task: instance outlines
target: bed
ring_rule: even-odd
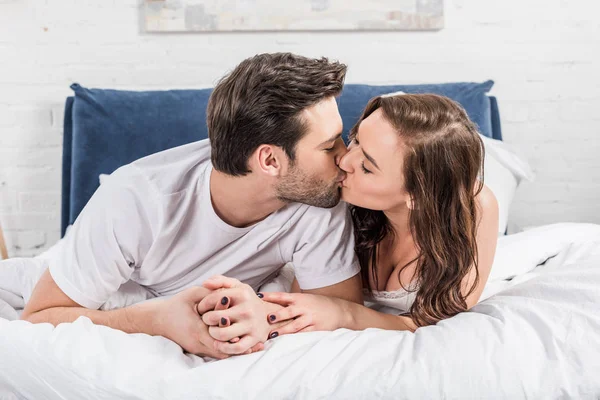
[[[504,236],[509,202],[520,181],[528,177],[527,169],[503,147],[497,100],[488,94],[493,82],[484,82],[409,86],[347,85],[339,101],[346,134],[370,96],[396,91],[441,93],[459,101],[479,127],[492,160],[490,180],[501,201],[501,229],[492,275],[479,304],[470,311],[412,333],[380,330],[317,332],[285,336],[269,341],[264,352],[217,361],[187,354],[176,344],[164,338],[138,334],[132,335],[94,324],[86,317],[55,327],[48,324],[33,325],[17,319],[36,282],[60,243],[34,259],[9,259],[0,264],[0,399],[139,399],[242,398],[247,399],[414,398],[598,399],[600,390],[600,225],[564,223],[537,227]],[[145,155],[207,136],[203,112],[211,89],[155,92],[128,92],[85,88],[74,84],[74,95],[66,103],[63,163],[63,234],[99,185],[99,176]],[[133,287],[114,296],[105,309],[147,300],[143,290]],[[283,290],[286,286],[286,274],[280,274],[264,290]]]

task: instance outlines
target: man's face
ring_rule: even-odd
[[[338,166],[340,159],[347,151],[341,136],[342,130],[342,122],[335,98],[330,97],[303,111],[302,115],[308,130],[307,134],[297,143],[295,160],[291,163],[286,175],[281,178],[276,187],[278,198],[283,201],[290,202],[298,202],[324,208],[331,208],[339,203],[341,183],[346,174]]]

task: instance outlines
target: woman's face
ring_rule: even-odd
[[[340,161],[340,168],[348,174],[342,184],[342,200],[354,205],[367,209],[387,211],[406,206],[406,202],[410,197],[404,188],[403,163],[406,148],[394,127],[385,119],[381,109],[378,109],[361,122],[356,135],[348,148],[348,152]]]

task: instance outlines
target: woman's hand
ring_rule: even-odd
[[[250,286],[235,279],[222,276],[214,276],[203,283],[204,288],[213,291],[204,297],[197,305],[196,310],[208,327],[209,335],[216,339],[215,349],[223,353],[232,355],[246,353],[263,349],[262,344],[267,340],[270,329],[269,324],[265,321],[265,317],[272,308],[268,303],[263,302]]]
[[[289,323],[274,330],[269,334],[269,338],[273,338],[279,336],[292,333],[315,331],[331,331],[340,328],[345,314],[344,306],[344,301],[339,299],[319,295],[295,293],[284,293],[278,292],[270,293],[266,292],[262,293],[264,301],[277,304],[284,306],[281,310],[267,316],[269,323],[274,324],[289,321]]]

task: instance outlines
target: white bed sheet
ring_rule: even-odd
[[[505,398],[556,399],[560,398],[597,399],[600,394],[600,226],[587,224],[558,224],[536,228],[500,239],[491,279],[484,293],[485,299],[470,311],[412,333],[370,329],[358,332],[340,329],[334,332],[317,332],[286,336],[269,341],[265,351],[216,362],[183,353],[180,347],[167,339],[140,334],[132,335],[94,324],[84,316],[71,324],[62,324],[55,328],[48,324],[33,325],[23,321],[14,320],[44,267],[44,258],[8,262],[0,263],[0,398],[57,399],[157,399],[228,398],[260,399],[271,398],[394,398]],[[148,298],[143,292],[126,290],[114,299],[112,306]],[[270,288],[277,289],[282,282],[274,282]]]

